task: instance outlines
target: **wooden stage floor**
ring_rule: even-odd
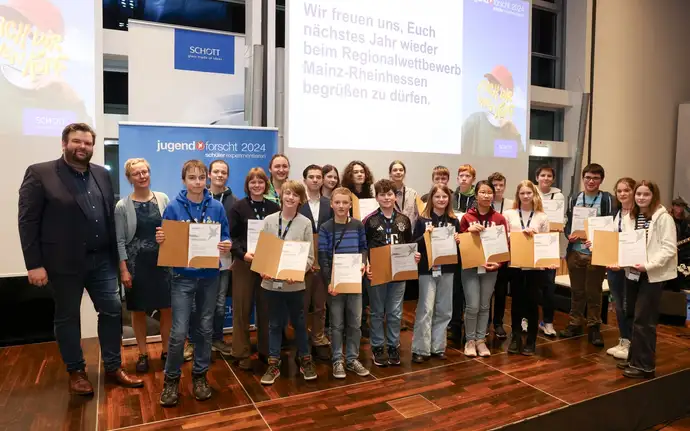
[[[85,340],[84,345],[91,381],[99,383],[97,394],[92,398],[70,397],[67,392],[67,377],[55,342],[2,348],[0,354],[0,430],[112,430],[126,428],[134,430],[271,430],[340,429],[376,430],[396,429],[453,430],[481,430],[499,427],[646,382],[624,378],[616,367],[616,360],[606,355],[605,350],[618,342],[618,332],[614,326],[602,327],[606,348],[598,349],[588,344],[586,336],[566,340],[539,338],[537,352],[533,357],[506,354],[507,341],[492,344],[492,357],[485,359],[468,359],[460,352],[460,346],[448,346],[447,361],[433,359],[423,364],[411,364],[411,329],[402,333],[402,367],[378,368],[372,364],[369,346],[363,343],[361,351],[362,362],[371,369],[371,376],[362,378],[349,374],[343,381],[332,378],[330,363],[318,362],[318,380],[306,382],[299,376],[291,352],[284,358],[281,376],[274,386],[264,387],[258,382],[265,367],[256,360],[254,373],[243,371],[216,355],[209,374],[209,380],[214,390],[214,397],[206,402],[195,402],[191,393],[191,363],[184,364],[180,403],[176,408],[164,409],[157,405],[163,378],[159,344],[150,345],[152,371],[145,375],[145,389],[125,389],[104,383],[98,367],[99,355],[97,340]],[[659,377],[690,368],[690,340],[676,335],[690,333],[690,329],[660,325],[657,347]],[[137,356],[136,347],[125,347],[123,358],[127,368],[133,372]],[[415,302],[405,303],[405,317],[408,322],[414,319]],[[564,313],[557,313],[556,328],[563,328],[568,320]],[[505,321],[510,322],[508,309]]]

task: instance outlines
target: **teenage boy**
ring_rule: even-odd
[[[211,360],[211,343],[216,300],[218,293],[220,260],[217,269],[173,268],[172,290],[172,327],[169,340],[168,357],[165,366],[165,374],[164,387],[160,397],[160,404],[165,407],[175,406],[180,398],[178,393],[185,340],[187,336],[193,305],[196,305],[196,320],[197,330],[195,335],[194,360],[192,369],[193,391],[195,398],[200,401],[209,399],[212,394],[206,376]],[[218,224],[220,228],[220,240],[217,248],[221,254],[229,253],[231,246],[228,221],[223,204],[213,199],[206,186],[207,169],[203,162],[196,160],[189,160],[182,167],[182,178],[185,188],[165,209],[162,219],[181,221],[192,223],[207,223]],[[156,233],[156,241],[161,245],[165,240],[164,231],[159,226]]]
[[[609,193],[599,190],[605,176],[605,171],[601,165],[593,163],[586,166],[582,172],[584,191],[571,198],[568,210],[568,221],[564,229],[569,241],[567,256],[567,261],[571,286],[571,307],[569,325],[559,333],[562,338],[569,338],[583,334],[582,325],[585,321],[584,313],[587,308],[586,324],[588,328],[589,343],[601,348],[604,344],[600,331],[602,284],[605,277],[606,268],[602,266],[595,266],[591,264],[591,252],[584,242],[571,233],[572,227],[572,215],[574,207],[585,207],[596,208],[598,216],[613,216],[616,212],[615,201]]]
[[[311,343],[316,358],[326,361],[330,359],[329,342],[325,330],[327,291],[327,284],[324,284],[320,275],[318,266],[316,262],[311,271],[306,274],[305,279],[304,311],[305,321],[309,327],[309,312],[310,304],[313,309],[311,316]],[[311,221],[313,233],[317,234],[321,225],[333,217],[329,199],[322,196],[321,191],[323,183],[323,172],[320,166],[312,164],[306,167],[303,172],[303,178],[307,194],[307,204],[300,206],[299,212]]]
[[[453,195],[453,210],[465,213],[471,208],[474,203],[475,198],[474,195],[474,188],[473,184],[476,178],[476,171],[470,164],[466,164],[459,167],[458,170],[457,180],[458,186]]]
[[[349,212],[352,205],[352,194],[346,187],[339,187],[334,190],[331,197],[331,206],[334,212],[334,217],[319,227],[319,248],[318,254],[319,264],[321,268],[320,275],[324,284],[328,285],[330,318],[331,328],[333,377],[340,379],[346,378],[346,369],[362,377],[369,375],[369,370],[364,367],[359,360],[359,353],[361,336],[362,298],[362,293],[338,293],[334,291],[331,283],[334,254],[362,254],[362,263],[361,271],[364,275],[367,252],[367,246],[365,228],[361,221],[349,217]],[[343,331],[347,323],[345,361],[343,361]]]
[[[400,364],[399,342],[402,317],[402,307],[405,290],[405,282],[391,282],[382,285],[370,286],[368,290],[371,310],[370,322],[370,342],[375,364],[379,366],[396,365]],[[404,244],[413,242],[412,228],[409,218],[403,214],[395,210],[396,196],[396,191],[394,183],[386,178],[373,184],[379,206],[379,210],[368,216],[364,222],[368,248],[371,249],[392,244]],[[418,251],[415,255],[415,262],[419,262],[421,256]],[[384,340],[384,315],[386,320],[386,328]],[[370,269],[367,276],[371,279]]]
[[[492,314],[490,315],[489,324],[493,321],[494,328],[494,332],[497,338],[502,339],[507,338],[507,334],[503,326],[503,323],[510,271],[507,265],[502,265],[498,271],[494,291],[494,298]],[[504,193],[506,189],[506,178],[501,172],[495,172],[488,177],[488,181],[492,184],[495,190],[494,199],[492,206],[497,213],[503,214],[505,210],[512,209],[514,200],[504,197]]]
[[[450,175],[450,171],[447,167],[441,165],[435,166],[432,171],[432,184],[435,185],[439,184],[446,185],[448,184]],[[425,193],[427,194],[422,195],[420,199],[425,203],[428,201],[429,193]]]
[[[553,337],[557,335],[553,325],[555,310],[555,294],[556,286],[555,281],[556,273],[556,269],[546,269],[547,279],[544,289],[542,306],[543,314],[543,322],[539,322],[539,328],[545,335]],[[565,198],[560,189],[552,186],[556,177],[556,171],[551,165],[543,165],[538,167],[535,173],[535,180],[542,200],[559,200],[565,202]],[[563,221],[567,222],[567,218]]]

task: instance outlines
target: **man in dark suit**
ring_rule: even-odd
[[[321,360],[330,361],[330,343],[325,333],[327,288],[319,273],[318,262],[316,258],[313,270],[307,274],[305,281],[306,287],[304,309],[308,324],[309,308],[311,304],[313,311],[311,318],[311,342],[314,348],[314,355]],[[314,234],[318,233],[319,226],[333,217],[329,199],[321,196],[321,188],[323,184],[323,172],[321,167],[317,165],[309,165],[304,169],[303,174],[304,181],[307,192],[308,201],[300,207],[299,212],[311,220]],[[315,254],[318,247],[318,241],[314,241]]]
[[[55,303],[54,328],[61,355],[70,375],[69,388],[74,395],[93,395],[93,388],[85,372],[85,363],[81,347],[80,306],[85,287],[98,313],[98,332],[104,366],[107,378],[125,387],[143,387],[143,381],[127,374],[121,367],[121,304],[117,276],[118,260],[114,222],[114,192],[108,172],[102,167],[89,163],[93,153],[95,133],[86,123],[69,124],[62,132],[63,158],[29,166],[19,191],[19,205],[18,220],[20,236],[29,282],[37,287],[51,285]]]

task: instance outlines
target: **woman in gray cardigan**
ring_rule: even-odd
[[[162,340],[162,361],[165,362],[172,319],[169,269],[157,266],[159,246],[155,240],[156,227],[161,226],[162,215],[169,202],[168,196],[163,193],[150,191],[150,166],[144,158],[128,159],[124,166],[125,174],[134,189],[133,193],[118,202],[115,209],[115,219],[117,242],[120,261],[120,272],[121,280],[126,289],[126,301],[128,310],[132,313],[133,327],[139,350],[139,358],[136,365],[136,372],[146,373],[149,367],[146,343],[147,331],[147,314],[154,310],[160,310],[160,332]]]

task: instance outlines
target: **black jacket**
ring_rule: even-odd
[[[264,218],[269,215],[280,211],[280,205],[266,199],[258,203],[250,203],[250,198],[247,197],[240,200],[236,201],[231,210],[229,220],[230,237],[232,242],[231,251],[232,255],[237,259],[243,260],[247,250],[247,231],[248,219],[256,219],[256,213],[251,205],[257,205],[260,215]]]
[[[233,206],[236,203],[237,199],[233,194],[231,189],[229,187],[221,193],[217,194],[211,194],[213,199],[219,201],[224,206],[227,218],[230,220],[230,213]]]
[[[61,159],[32,165],[28,167],[19,190],[18,220],[20,239],[27,270],[44,267],[50,277],[54,274],[79,274],[84,270],[86,257],[86,239],[88,228],[86,213],[87,203],[85,198],[78,193],[68,165]],[[101,192],[105,206],[106,223],[109,234],[108,252],[116,268],[119,259],[117,250],[114,217],[115,204],[113,187],[107,170],[101,166],[90,164],[89,171]]]
[[[330,201],[328,198],[321,196],[320,201],[319,216],[315,224],[315,221],[309,203],[307,202],[301,205],[299,209],[299,213],[305,216],[312,222],[313,232],[314,234],[318,233],[319,227],[334,216],[332,209],[330,205]]]

